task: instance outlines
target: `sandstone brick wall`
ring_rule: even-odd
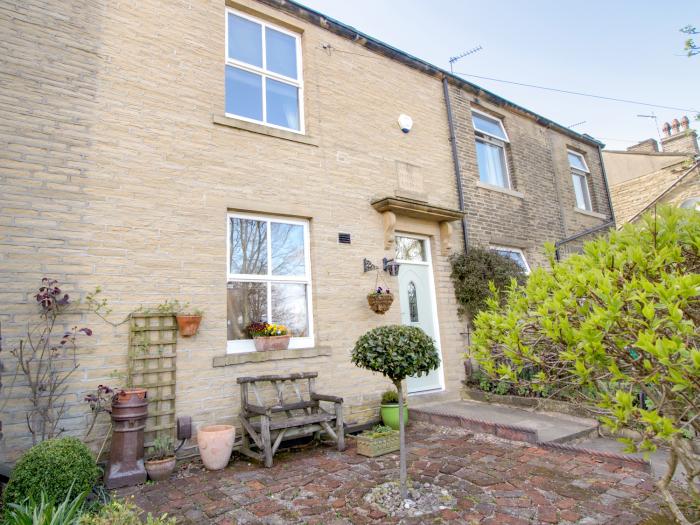
[[[12,360],[7,357],[37,310],[31,293],[44,275],[59,279],[66,291],[79,298],[99,285],[113,308],[111,318],[118,321],[136,308],[178,298],[206,311],[198,336],[178,340],[177,414],[193,416],[195,424],[235,422],[239,403],[236,376],[318,370],[318,391],[345,396],[349,422],[360,422],[376,416],[379,394],[390,385],[385,378],[354,368],[349,359],[354,340],[370,327],[401,322],[398,301],[384,317],[369,311],[364,294],[374,285],[374,275],[362,273],[363,257],[379,263],[385,255],[382,217],[369,206],[372,200],[398,191],[397,161],[411,164],[429,202],[454,209],[458,207],[441,82],[322,29],[251,0],[242,0],[244,7],[301,31],[304,68],[306,139],[224,120],[224,2],[201,2],[5,1],[0,9],[0,31],[6,36],[1,56],[0,147],[0,315],[7,372],[4,376],[2,415],[5,437],[0,443],[0,461],[13,461],[30,442],[25,426],[26,390],[21,382],[11,383]],[[314,322],[317,346],[329,350],[317,356],[215,367],[212,362],[226,352],[226,213],[232,209],[309,218]],[[477,175],[469,109],[473,97],[453,89],[471,238],[481,243],[523,244],[531,266],[545,262],[540,246],[603,220],[573,212],[573,196],[565,149],[570,140],[511,112],[504,119],[511,138],[513,178],[524,199],[476,188]],[[78,310],[68,324],[90,325],[96,334],[79,348],[80,368],[69,388],[66,432],[81,436],[89,416],[82,397],[101,383],[114,384],[112,372],[126,369],[127,325],[113,328]],[[446,388],[457,389],[463,376],[464,324],[457,316],[447,254],[442,252],[437,223],[399,217],[397,231],[427,235],[431,242]],[[584,152],[593,173],[595,211],[608,215],[596,151],[583,144],[571,144]],[[412,133],[402,134],[395,121],[401,112],[413,116]],[[352,245],[337,244],[338,232],[352,233]],[[456,226],[451,244],[460,249],[460,230]]]
[[[689,166],[682,164],[675,164],[664,169],[634,178],[612,186],[611,194],[619,225],[628,222],[649,205],[667,189],[671,187],[687,170]],[[658,202],[678,206],[686,199],[700,196],[700,171],[697,167],[693,172],[687,175],[680,183],[658,200]]]
[[[554,242],[607,221],[611,216],[599,154],[595,147],[539,125],[532,119],[492,104],[462,89],[451,87],[451,94],[462,173],[464,195],[468,216],[470,245],[501,245],[521,248],[531,266],[547,264],[543,246],[545,242]],[[514,192],[500,192],[480,185],[476,156],[475,138],[471,118],[471,108],[481,109],[501,119],[511,142],[507,147],[508,167]],[[594,214],[588,214],[577,209],[567,154],[567,147],[583,153],[590,170],[589,185]]]

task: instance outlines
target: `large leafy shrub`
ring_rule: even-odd
[[[492,296],[489,283],[494,283],[496,290],[503,290],[510,286],[513,279],[522,285],[526,280],[526,275],[523,269],[513,260],[489,249],[474,247],[470,247],[464,252],[453,255],[450,259],[452,269],[451,274],[459,314],[471,319],[480,311],[486,307],[488,298]]]
[[[402,381],[407,377],[427,373],[438,368],[440,363],[438,352],[431,337],[418,327],[399,325],[388,325],[379,327],[371,330],[362,335],[356,342],[352,355],[352,361],[356,366],[380,373],[389,378],[394,384],[398,392],[400,439],[400,481],[402,498],[406,498],[407,491],[406,482],[406,457]]]
[[[76,438],[66,437],[44,441],[29,449],[19,460],[15,466],[3,495],[3,502],[6,506],[11,503],[22,504],[28,499],[38,502],[44,493],[47,500],[54,502],[64,501],[71,494],[81,494],[90,491],[99,474],[99,470],[90,450]]]
[[[474,338],[470,354],[492,378],[516,384],[526,382],[535,390],[565,388],[597,406],[602,413],[601,421],[615,431],[632,430],[638,439],[627,439],[629,450],[653,451],[660,443],[670,446],[669,470],[658,486],[678,519],[683,519],[667,487],[678,463],[682,463],[687,473],[688,490],[692,497],[699,498],[700,451],[697,440],[700,432],[700,280],[700,214],[691,210],[664,208],[658,214],[647,214],[639,222],[586,244],[583,252],[560,263],[551,260],[552,270],[534,270],[525,287],[514,287],[505,294],[503,306],[496,297],[488,301],[488,309],[476,317]],[[529,376],[521,373],[528,368],[538,370]]]

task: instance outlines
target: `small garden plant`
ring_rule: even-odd
[[[150,460],[161,460],[173,457],[175,455],[174,448],[174,442],[171,436],[166,435],[160,436],[154,439],[151,448],[149,456]]]
[[[381,401],[381,405],[394,405],[399,403],[398,394],[397,390],[387,390],[382,394]]]
[[[261,337],[283,336],[287,335],[288,331],[287,327],[281,324],[262,322],[253,322],[246,328],[249,334],[252,338]]]
[[[392,434],[396,432],[395,430],[388,426],[382,425],[377,425],[370,430],[363,432],[363,436],[364,435],[371,438],[376,438],[381,437]]]
[[[492,286],[495,296],[488,300],[488,308],[475,318],[475,333],[470,353],[492,379],[518,385],[526,384],[535,391],[566,390],[581,401],[595,405],[603,412],[601,422],[614,431],[632,431],[636,438],[625,439],[629,451],[649,452],[664,444],[670,448],[668,471],[657,485],[679,523],[688,524],[668,487],[678,465],[684,466],[688,491],[694,500],[700,500],[700,316],[700,214],[693,210],[663,208],[657,213],[646,214],[640,221],[586,244],[582,253],[557,263],[551,253],[551,270],[535,269],[524,287],[514,286],[500,298]],[[538,370],[533,374],[522,374],[528,368]]]
[[[409,376],[422,375],[438,368],[440,363],[439,354],[431,337],[418,327],[399,325],[388,325],[379,327],[368,331],[357,340],[352,355],[352,361],[356,366],[380,373],[391,380],[396,388],[399,404],[400,456],[400,483],[401,497],[405,499],[407,495],[406,453],[402,385],[403,380]]]

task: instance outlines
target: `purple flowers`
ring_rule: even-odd
[[[377,287],[374,293],[378,295],[385,294],[391,294],[390,290],[388,288],[385,290],[380,286],[378,287]]]

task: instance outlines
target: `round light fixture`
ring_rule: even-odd
[[[400,114],[398,118],[398,124],[403,133],[409,133],[413,125],[413,121],[411,117],[405,114]]]

